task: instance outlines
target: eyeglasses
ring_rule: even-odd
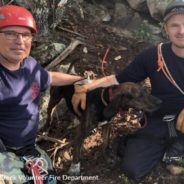
[[[0,33],[3,33],[5,35],[6,39],[11,40],[16,40],[19,36],[20,35],[21,35],[23,40],[26,41],[31,39],[35,36],[33,35],[35,34],[26,32],[24,33],[20,33],[13,31],[0,31]]]

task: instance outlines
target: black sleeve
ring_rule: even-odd
[[[119,83],[128,82],[140,82],[142,81],[146,78],[150,76],[154,69],[155,70],[156,70],[157,60],[157,52],[156,47],[152,48],[151,48],[143,50],[140,54],[136,56],[134,60],[125,68],[116,75],[116,78]]]

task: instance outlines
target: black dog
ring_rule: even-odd
[[[80,172],[80,149],[83,141],[86,136],[90,133],[92,129],[97,127],[99,124],[99,122],[103,122],[105,121],[109,122],[119,111],[125,111],[131,108],[138,110],[141,110],[147,112],[152,112],[158,109],[160,104],[161,104],[161,100],[151,95],[144,89],[138,84],[130,82],[127,82],[120,85],[111,87],[103,88],[99,88],[92,91],[88,92],[87,96],[86,109],[82,114],[80,118],[80,125],[76,127],[75,144],[73,159],[73,163],[70,169],[70,173],[77,174]],[[48,107],[48,115],[50,115],[53,108],[62,99],[60,98],[65,98],[67,105],[70,110],[74,112],[71,102],[71,99],[74,92],[74,85],[68,85],[70,86],[52,87],[50,93],[50,101]],[[109,130],[108,126],[104,126],[106,127],[101,130],[105,130],[102,133],[103,138],[105,141],[104,148],[108,145],[108,134]],[[46,126],[49,126],[50,116],[48,118]]]

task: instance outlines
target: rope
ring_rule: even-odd
[[[162,53],[162,49],[161,48],[163,43],[160,43],[158,46],[158,53],[157,51],[158,55],[158,64],[159,68],[157,69],[158,73],[161,69],[162,71],[166,77],[184,96],[184,92],[176,82],[172,76],[167,66]]]
[[[169,81],[174,85],[173,80],[170,76],[168,72],[167,72],[165,68],[165,64],[161,49],[162,43],[159,44],[157,50],[158,48],[157,52],[158,56],[158,64],[159,68],[157,69],[158,73],[161,69],[162,71]]]

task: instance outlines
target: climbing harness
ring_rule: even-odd
[[[162,119],[162,121],[166,122],[168,126],[168,130],[170,138],[174,138],[177,137],[177,133],[175,127],[175,123],[176,115],[172,114],[168,114],[170,115],[165,115]]]
[[[44,184],[44,180],[48,174],[48,172],[45,168],[49,167],[48,166],[48,164],[46,160],[42,158],[38,157],[40,158],[30,157],[32,156],[27,156],[25,157],[24,155],[23,159],[25,162],[25,168],[27,169],[28,173],[32,175],[32,178],[34,182],[34,184]]]

